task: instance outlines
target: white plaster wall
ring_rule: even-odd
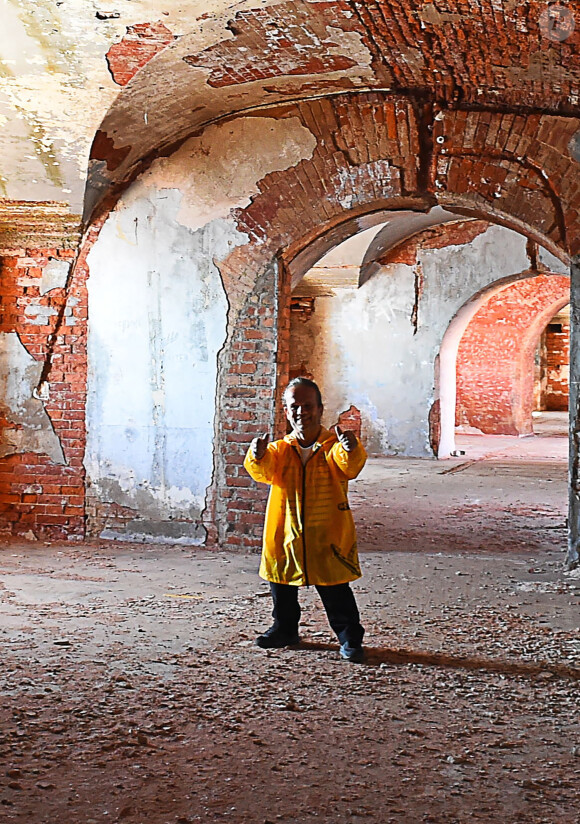
[[[190,139],[169,158],[159,159],[127,192],[109,216],[89,256],[89,322],[86,468],[93,498],[130,508],[135,513],[126,530],[105,530],[104,537],[201,543],[206,533],[198,524],[212,477],[214,429],[219,352],[226,339],[228,304],[218,267],[236,247],[250,242],[247,235],[238,231],[231,210],[248,203],[262,177],[275,170],[285,169],[312,155],[316,139],[295,117],[283,120],[255,117],[211,126],[203,136]]]
[[[295,321],[291,338],[291,367],[307,366],[320,383],[325,403],[325,423],[334,423],[339,414],[353,404],[361,411],[364,435],[369,449],[373,453],[430,456],[428,416],[434,397],[435,359],[449,323],[460,307],[476,293],[495,280],[518,273],[529,266],[524,236],[498,226],[493,226],[469,244],[422,251],[419,256],[423,282],[417,309],[417,327],[415,332],[412,316],[415,299],[415,267],[399,264],[383,267],[360,288],[335,289],[333,295],[321,295],[315,299],[315,312],[307,322]],[[294,293],[301,294],[301,284]],[[307,288],[308,276],[302,290]]]
[[[218,270],[208,249],[223,257],[240,239],[232,225],[219,219],[200,230],[191,230],[175,220],[182,198],[178,191],[136,188],[107,221],[89,258],[89,369],[87,415],[88,436],[86,465],[93,492],[101,499],[134,508],[136,520],[126,538],[139,536],[197,543],[204,539],[198,528],[184,523],[180,528],[163,523],[177,518],[197,520],[205,504],[205,491],[211,480],[214,411],[217,374],[217,355],[225,340],[227,304]]]

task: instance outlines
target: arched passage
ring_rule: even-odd
[[[557,312],[549,321],[542,333],[535,354],[536,372],[534,386],[534,398],[535,410],[550,412],[564,412],[569,410],[569,395],[570,387],[569,374],[570,352],[570,304],[560,308]]]
[[[530,265],[527,240],[518,233],[480,221],[458,220],[424,232],[380,256],[372,276],[359,285],[360,262],[369,255],[359,248],[366,235],[352,239],[318,262],[292,290],[290,361],[292,373],[307,372],[316,376],[322,385],[329,420],[335,420],[352,405],[360,412],[363,435],[367,448],[372,454],[429,457],[433,454],[429,422],[431,408],[438,403],[433,384],[433,364],[450,321],[474,292],[481,293],[496,277]],[[371,249],[385,230],[380,228],[370,240],[365,241]]]
[[[531,276],[525,273],[497,282],[465,303],[452,320],[441,344],[438,362],[441,422],[438,456],[443,459],[455,451],[455,433],[457,398],[457,372],[463,362],[459,391],[463,391],[463,405],[470,408],[461,421],[495,434],[531,434],[531,416],[533,400],[533,352],[540,334],[551,316],[569,300],[569,278],[561,275],[545,274]]]
[[[456,420],[490,434],[533,435],[532,421],[534,368],[533,356],[541,334],[550,318],[569,301],[569,277],[554,275],[539,275],[520,280],[503,288],[490,297],[473,318],[462,336],[457,356],[457,378],[458,386]]]
[[[214,432],[213,451],[206,454],[201,488],[196,491],[195,511],[170,512],[173,521],[192,520],[218,526],[219,540],[258,544],[259,513],[253,512],[257,494],[239,473],[242,450],[256,430],[275,429],[281,421],[276,395],[286,378],[291,277],[299,278],[312,259],[354,232],[385,220],[386,213],[427,215],[441,207],[448,214],[474,216],[524,232],[564,259],[578,247],[575,214],[578,196],[573,157],[562,153],[578,126],[576,119],[534,114],[520,120],[512,114],[417,106],[414,97],[374,91],[343,92],[330,97],[295,101],[235,113],[190,136],[174,133],[178,146],[159,145],[159,156],[140,156],[137,165],[124,165],[105,139],[112,153],[100,161],[115,178],[103,181],[103,228],[85,269],[84,254],[76,272],[90,271],[89,286],[108,276],[121,288],[131,272],[139,290],[151,290],[153,281],[161,285],[160,296],[167,297],[163,284],[176,284],[170,270],[177,267],[197,278],[202,294],[211,280],[223,305],[211,346],[198,348],[215,378],[215,391],[201,405],[193,392],[190,408],[204,410],[204,432]],[[153,361],[163,374],[147,387],[151,397],[140,407],[145,427],[145,410],[164,413],[161,378],[175,373],[156,357],[138,367],[147,375]],[[134,518],[123,489],[119,493],[112,477],[111,523]],[[94,443],[105,443],[93,413],[104,393],[95,391],[89,384],[89,424]],[[105,320],[102,328],[89,307],[92,352],[99,351],[97,340],[113,343]],[[147,302],[134,300],[129,289],[124,317],[132,317],[142,330],[149,319],[146,313],[140,322],[134,310]],[[189,361],[177,338],[159,354]],[[120,418],[111,422],[112,431],[129,438],[132,427]],[[170,441],[162,437],[153,451],[155,464],[163,465],[161,452]],[[187,430],[201,422],[177,417],[177,428]],[[191,489],[176,489],[175,498],[187,502]],[[120,194],[119,188],[141,170],[138,178]],[[147,244],[156,238],[155,255],[147,255]],[[196,316],[204,327],[211,311]],[[137,92],[127,85],[126,103]],[[139,347],[134,356],[142,358],[147,347]],[[124,454],[112,441],[110,452]],[[122,108],[116,107],[115,118],[121,118]],[[129,479],[139,474],[130,466]],[[186,522],[185,531],[198,531]],[[131,268],[118,265],[130,259]],[[186,264],[190,249],[193,265]],[[128,366],[116,375],[122,379]]]
[[[384,221],[389,213],[428,213],[443,204],[446,215],[465,212],[524,232],[564,258],[568,227],[549,174],[555,169],[549,143],[537,140],[538,129],[545,132],[550,122],[542,117],[524,123],[520,142],[529,151],[525,162],[501,146],[503,130],[514,125],[505,114],[495,115],[497,129],[486,131],[487,150],[484,170],[466,160],[466,134],[473,135],[480,114],[447,110],[433,122],[434,130],[446,136],[427,153],[422,147],[429,133],[409,99],[386,94],[358,93],[261,109],[207,127],[205,131],[187,140],[167,158],[154,160],[136,183],[123,194],[107,221],[140,226],[142,217],[162,244],[156,255],[162,269],[176,254],[163,250],[166,223],[177,225],[217,268],[228,310],[222,345],[215,350],[214,441],[210,484],[198,512],[209,530],[217,523],[219,540],[253,544],[259,543],[260,512],[254,512],[257,492],[239,471],[244,448],[255,432],[280,427],[279,394],[288,374],[290,287],[323,252],[351,234]],[[130,232],[108,233],[112,237],[131,239]],[[547,172],[540,174],[528,166],[531,160]],[[500,194],[492,181],[501,176]],[[444,300],[446,286],[442,280],[440,296]]]

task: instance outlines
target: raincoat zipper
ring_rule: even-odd
[[[306,549],[305,526],[305,522],[304,518],[305,514],[305,503],[306,473],[306,465],[302,462],[302,458],[298,448],[294,444],[293,448],[300,462],[302,474],[302,488],[301,513],[302,530],[303,552],[304,577],[306,586],[309,586],[307,567]]]
[[[306,475],[306,464],[303,463],[301,455],[298,449],[294,445],[294,450],[301,464],[302,476],[302,491],[301,512],[302,530],[303,552],[303,558],[305,586],[310,586],[308,578],[305,527],[305,521]],[[310,457],[314,455],[315,450],[314,447]]]
[[[303,553],[304,571],[305,585],[309,587],[307,564],[306,542],[305,531],[306,533],[305,524],[305,503],[306,481],[306,464],[302,464],[302,521],[303,529],[302,533],[303,545]]]

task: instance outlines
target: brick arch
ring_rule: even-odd
[[[543,329],[556,312],[569,301],[570,282],[567,276],[543,274],[515,282],[493,293],[471,320],[460,342],[457,359],[457,420],[475,427],[488,434],[532,435],[533,387],[533,355]]]
[[[473,426],[487,434],[532,435],[533,383],[533,355],[541,333],[550,319],[570,298],[570,280],[566,275],[523,273],[514,278],[494,284],[463,307],[450,324],[440,350],[441,434],[438,457],[446,457],[454,448],[453,432],[456,421]]]
[[[261,516],[255,510],[257,492],[240,471],[243,450],[255,432],[281,430],[280,406],[276,402],[288,374],[290,276],[300,260],[304,264],[310,250],[319,250],[381,219],[388,212],[428,212],[438,205],[461,218],[465,214],[519,229],[562,257],[567,257],[576,183],[562,181],[574,163],[559,146],[559,152],[524,129],[528,154],[525,159],[506,145],[516,126],[501,113],[447,111],[440,117],[434,106],[420,106],[410,97],[379,92],[360,92],[278,105],[244,113],[244,117],[266,117],[297,120],[314,138],[311,155],[292,166],[263,175],[246,205],[230,212],[238,231],[249,238],[246,244],[237,246],[218,265],[230,304],[228,338],[220,354],[214,451],[214,472],[206,524],[218,524],[219,540],[256,546]],[[485,167],[474,164],[467,157],[479,140],[484,119],[487,126]],[[558,119],[543,115],[535,119],[532,127],[548,140],[547,124]],[[576,121],[563,119],[565,138],[574,131]],[[443,129],[443,144],[433,140],[434,129]],[[544,175],[534,171],[546,167]]]
[[[107,193],[134,178],[152,156],[166,155],[181,141],[215,121],[273,103],[284,106],[286,102],[366,91],[407,93],[424,126],[421,154],[430,154],[433,135],[429,129],[441,125],[439,108],[450,109],[459,105],[476,110],[473,137],[478,143],[499,139],[513,141],[519,127],[499,134],[486,118],[494,108],[506,112],[552,112],[560,120],[578,115],[577,89],[580,72],[575,56],[578,45],[578,29],[556,45],[545,36],[540,23],[546,0],[532,0],[525,4],[498,0],[491,15],[486,5],[468,4],[458,15],[455,3],[428,4],[421,0],[373,0],[367,3],[284,0],[242,10],[239,3],[225,2],[199,19],[190,32],[173,32],[157,21],[132,26],[123,40],[111,48],[108,57],[113,75],[126,84],[104,118],[92,149],[87,196],[87,215]],[[566,143],[556,138],[556,144],[565,156]],[[433,145],[437,155],[446,143]]]
[[[375,92],[343,95],[264,109],[246,116],[297,118],[314,136],[317,142],[311,157],[287,169],[266,174],[258,183],[259,191],[248,206],[234,211],[237,227],[251,239],[246,247],[236,249],[221,268],[229,287],[238,295],[240,270],[250,265],[257,272],[263,272],[277,257],[296,279],[297,271],[309,258],[309,249],[329,250],[329,236],[339,242],[360,229],[369,227],[372,215],[378,223],[388,211],[427,213],[438,206],[461,217],[465,215],[500,224],[529,236],[566,262],[580,242],[575,214],[580,205],[580,177],[574,173],[575,161],[562,153],[562,142],[572,138],[578,121],[540,116],[522,120],[522,134],[515,148],[527,152],[526,158],[511,150],[515,119],[502,113],[452,111],[432,123],[445,139],[443,144],[433,143],[430,130],[420,118],[412,99]],[[461,153],[476,150],[484,123],[488,142],[485,160],[477,165]]]
[[[246,246],[236,248],[219,267],[232,304],[231,334],[222,355],[219,420],[233,421],[249,400],[277,387],[278,397],[288,375],[288,352],[290,285],[297,261],[308,259],[308,250],[328,248],[327,237],[341,240],[392,211],[428,211],[439,204],[449,212],[498,223],[527,234],[564,259],[568,259],[568,227],[567,206],[558,195],[559,188],[573,194],[575,186],[535,172],[514,153],[504,158],[487,159],[483,170],[458,154],[452,162],[437,149],[425,151],[425,129],[409,99],[376,93],[361,93],[286,105],[283,111],[275,108],[260,110],[259,115],[299,118],[317,139],[312,156],[285,170],[264,175],[249,205],[234,212],[237,227],[250,238]],[[247,510],[257,494],[234,474],[241,461],[244,439],[240,433],[217,431],[214,498],[219,520],[231,534],[242,534],[242,542],[257,542],[254,524],[247,525]],[[501,143],[502,125],[507,128],[504,114],[460,113],[451,127],[452,112],[436,123],[445,125],[447,138],[442,147],[476,142],[478,117],[485,115],[487,125],[496,127],[496,144]],[[271,362],[262,364],[259,373],[248,373],[246,364],[236,356],[263,316],[255,313],[269,313],[269,328],[260,327],[261,345],[276,353]],[[257,430],[266,431],[282,424],[275,398],[257,405]],[[532,163],[540,169],[544,158],[555,177],[559,171],[552,149],[537,141],[526,131],[528,149],[537,151]],[[542,130],[543,117],[534,120],[533,130]],[[248,272],[254,273],[255,286],[248,288]],[[501,175],[501,183],[493,183],[493,174]],[[249,441],[253,429],[248,424],[246,437]],[[496,198],[498,184],[502,195]]]
[[[425,212],[437,205],[455,213],[488,219],[529,235],[555,254],[576,254],[580,249],[580,186],[577,163],[568,148],[580,128],[579,118],[461,110],[451,107],[441,112],[433,101],[418,105],[415,96],[367,90],[256,108],[229,116],[286,118],[297,117],[318,142],[312,157],[287,170],[266,175],[260,182],[260,194],[254,197],[250,206],[238,212],[239,227],[260,243],[270,242],[289,261],[344,220],[346,214],[359,217],[387,208]],[[131,177],[108,185],[106,170],[114,172],[122,162],[120,144],[100,131],[96,138],[95,173],[87,184],[85,212],[88,217],[108,191],[107,210],[130,181],[160,155],[168,155],[192,135],[192,129],[176,137],[174,144],[151,152],[131,167]]]

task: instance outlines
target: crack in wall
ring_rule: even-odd
[[[419,305],[421,297],[423,293],[424,285],[424,276],[422,266],[419,260],[414,267],[414,302],[411,314],[411,323],[413,327],[413,334],[416,335],[418,331],[419,323]]]

